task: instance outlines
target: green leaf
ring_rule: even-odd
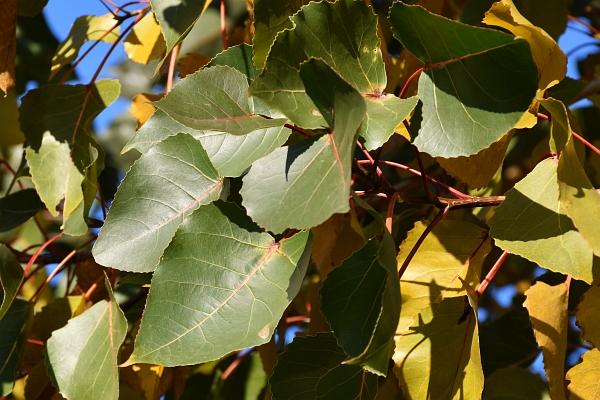
[[[523,305],[527,308],[534,330],[536,340],[542,351],[546,375],[548,379],[552,400],[566,400],[564,379],[565,373],[564,368],[567,349],[568,317],[568,288],[564,283],[556,286],[550,286],[543,282],[537,282],[525,292],[527,299]]]
[[[33,308],[29,302],[20,299],[16,299],[4,317],[0,321],[0,353],[0,396],[4,397],[11,393],[14,386],[19,365],[24,352],[31,323],[33,319]]]
[[[52,66],[50,76],[50,80],[59,72],[62,67],[76,60],[80,49],[86,42],[100,40],[109,43],[113,43],[118,39],[120,32],[119,22],[114,17],[112,13],[101,16],[82,16],[77,18],[73,24],[67,37],[58,47],[52,61]],[[106,33],[112,28],[114,28],[110,33]]]
[[[71,318],[75,317],[81,314],[85,311],[85,304],[87,300],[83,294],[76,296],[67,296],[54,298],[46,305],[42,309],[36,316],[36,321],[39,335],[39,339],[45,342],[50,338],[53,332],[65,326]]]
[[[293,25],[289,18],[299,10],[304,5],[309,3],[309,0],[293,0],[284,2],[279,0],[255,0],[253,5],[254,7],[254,35],[253,44],[255,49],[253,61],[256,68],[262,69],[268,54],[278,33],[284,30],[293,28]]]
[[[589,289],[582,297],[581,301],[577,307],[576,312],[577,320],[577,324],[581,329],[583,338],[597,347],[600,343],[600,321],[597,316],[597,312],[600,307],[600,286],[596,285],[592,285]]]
[[[411,400],[426,399],[476,399],[481,397],[484,380],[479,350],[477,311],[471,308],[466,296],[445,299],[438,303],[433,304],[419,313],[410,329],[402,335],[397,343],[394,357],[396,373],[406,398]]]
[[[529,400],[533,399],[540,400],[551,400],[547,384],[537,375],[526,369],[512,366],[505,368],[499,369],[486,380],[482,400]]]
[[[227,66],[236,69],[247,77],[249,85],[257,77],[260,72],[253,64],[252,60],[255,49],[256,48],[242,42],[242,44],[230,47],[226,50],[216,55],[204,68],[209,68],[215,66]],[[256,11],[256,3],[255,5],[255,13]]]
[[[210,68],[203,69],[182,79],[165,97],[157,102],[152,103],[176,121],[183,125],[196,130],[212,130],[237,135],[245,135],[259,129],[283,126],[288,120],[284,118],[268,119],[256,113],[254,101],[248,94],[248,83],[247,78],[244,74],[233,68],[224,66],[215,66]]]
[[[201,144],[188,134],[183,133],[168,138],[151,149],[135,163],[121,184],[93,250],[95,261],[102,265],[126,271],[141,272],[153,271],[179,225],[200,205],[210,203],[219,197],[222,186],[222,180],[213,166]]]
[[[364,146],[367,150],[374,150],[382,146],[390,137],[394,132],[396,128],[402,121],[408,117],[415,107],[418,101],[418,97],[414,96],[408,99],[401,99],[391,94],[382,94],[381,96],[375,97],[365,97],[367,108],[367,112],[366,117],[359,131],[359,135],[365,139]]]
[[[167,46],[165,58],[157,65],[156,72],[161,68],[162,64],[173,48],[178,44],[182,42],[199,18],[209,6],[212,1],[202,0],[191,0],[187,1],[171,0],[150,0],[151,7],[160,25]]]
[[[539,163],[532,172],[506,193],[506,199],[496,210],[495,215],[489,220],[490,233],[499,247],[511,253],[520,255],[538,264],[544,268],[557,272],[570,275],[577,279],[591,283],[593,279],[593,267],[599,262],[584,239],[559,204],[559,185],[557,181],[557,166],[554,160],[548,159]]]
[[[597,398],[600,391],[600,375],[598,367],[600,364],[600,352],[598,349],[594,348],[582,355],[583,361],[569,370],[567,373],[566,379],[570,381],[568,388],[570,393],[569,400],[585,400]]]
[[[32,17],[42,12],[43,8],[48,4],[48,0],[17,0],[17,15],[23,16]]]
[[[178,229],[155,272],[134,351],[128,363],[153,363],[168,366],[195,364],[217,359],[233,351],[268,342],[281,316],[300,288],[308,264],[312,238],[308,230],[278,242],[269,234],[261,231],[240,208],[233,204],[220,202],[201,207],[189,216]]]
[[[24,278],[24,272],[22,267],[9,248],[0,243],[0,280],[3,296],[3,300],[0,307],[0,320],[3,319],[17,295],[20,286]]]
[[[13,229],[24,223],[36,214],[43,207],[39,196],[34,189],[26,189],[8,195],[0,199],[0,232],[5,232]]]
[[[125,152],[134,148],[145,154],[153,146],[163,140],[180,132],[188,133],[201,142],[214,166],[221,176],[235,177],[240,175],[255,161],[265,156],[285,143],[291,132],[288,128],[280,127],[269,128],[256,130],[247,135],[240,136],[214,131],[197,131],[182,125],[172,119],[161,110],[157,110],[141,128],[123,150]],[[271,114],[270,110],[265,109],[265,115]]]
[[[480,282],[482,265],[491,248],[490,240],[485,229],[467,222],[448,220],[442,220],[427,236],[404,273],[400,281],[402,300],[400,319],[397,329],[399,334],[407,330],[411,325],[416,315],[431,304],[438,302],[445,298],[462,296],[466,294],[463,285],[456,277],[460,277],[469,285],[475,287]],[[412,230],[408,232],[407,238],[401,245],[398,257],[398,268],[402,266],[407,256],[427,227],[423,222],[417,222]]]
[[[288,228],[310,228],[323,222],[334,213],[346,213],[349,209],[348,198],[349,194],[352,156],[358,129],[364,118],[366,107],[362,96],[321,60],[312,59],[302,66],[301,75],[307,91],[332,129],[332,133],[306,140],[297,144],[281,148],[254,163],[250,171],[244,178],[244,184],[241,191],[244,206],[254,221],[272,232],[279,233]]]
[[[124,315],[115,299],[108,280],[104,279],[109,296],[109,301],[103,300],[97,303],[80,315],[70,320],[66,326],[53,332],[46,344],[46,362],[48,373],[59,393],[64,397],[68,399],[104,400],[117,399],[119,391],[119,381],[118,356],[121,345],[127,333],[127,322]]]
[[[152,280],[153,272],[137,273],[132,273],[127,274],[120,279],[117,284],[120,285],[126,284],[145,285],[150,285]]]
[[[414,144],[422,151],[435,156],[449,158],[474,154],[488,147],[515,126],[527,110],[535,96],[538,85],[538,69],[532,57],[529,45],[525,40],[494,30],[469,26],[432,14],[418,6],[409,6],[397,1],[390,10],[390,21],[394,35],[413,55],[426,64],[426,68],[421,74],[419,82],[419,97],[422,102],[420,112],[415,114],[411,120],[411,134],[414,138]]]
[[[320,333],[315,336],[301,337],[296,337],[279,356],[272,376],[269,381],[273,395],[273,400],[302,399],[310,400],[315,399],[330,400],[347,399],[364,400],[375,399],[377,392],[377,377],[363,370],[357,366],[342,364],[347,357],[343,350],[337,343],[336,339],[332,333]]]

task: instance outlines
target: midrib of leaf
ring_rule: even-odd
[[[148,230],[142,234],[131,239],[127,241],[122,242],[112,248],[119,248],[130,243],[138,240],[143,237],[155,232],[179,217],[187,211],[191,209],[221,185],[222,181],[216,181],[214,185],[209,188],[203,195],[197,198],[185,208],[175,214],[170,218],[166,220],[162,223],[153,228]]]
[[[289,259],[286,255],[279,251],[280,243],[275,242],[271,242],[266,253],[256,266],[236,288],[232,292],[229,296],[225,299],[211,312],[202,320],[194,326],[172,340],[141,356],[140,358],[143,358],[164,348],[179,340],[202,325],[229,302],[243,287],[245,287],[250,280],[264,265],[276,253],[277,253]]]

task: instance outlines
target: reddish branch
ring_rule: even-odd
[[[391,235],[392,231],[393,217],[394,207],[396,203],[399,193],[395,192],[391,197],[388,204],[388,208],[386,218],[386,228]]]
[[[223,47],[223,51],[228,49],[227,34],[226,17],[226,13],[225,0],[221,0],[220,5],[220,19],[221,31]]]
[[[588,29],[595,35],[599,35],[600,33],[600,31],[592,26],[588,24],[582,20],[576,17],[570,15],[569,14],[568,19],[581,25]]]
[[[166,93],[168,93],[172,90],[175,72],[175,69],[178,55],[180,47],[179,43],[178,45],[174,47],[171,53],[168,73],[167,78],[166,89]]]
[[[74,250],[69,253],[53,271],[48,277],[45,282],[41,285],[31,298],[29,302],[36,303],[39,299],[43,291],[57,274],[62,271],[67,262],[76,254],[77,250]]]
[[[476,291],[479,298],[486,289],[491,281],[494,277],[508,256],[508,252],[504,251],[490,270],[484,279],[481,283]]]

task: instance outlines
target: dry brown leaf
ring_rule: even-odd
[[[556,286],[550,286],[543,282],[538,282],[524,293],[527,297],[524,305],[528,310],[534,330],[536,341],[542,350],[546,376],[549,384],[551,397],[554,400],[565,400],[565,373],[564,369],[567,346],[568,308],[568,292],[566,284],[560,284]]]
[[[15,69],[14,67],[16,55],[16,28],[17,0],[5,0],[0,7],[0,90],[4,91],[4,98],[7,94],[15,85]]]
[[[150,117],[155,111],[156,107],[148,103],[160,100],[165,94],[153,94],[143,93],[133,97],[132,102],[130,110],[130,114],[137,120],[138,124],[137,129],[141,128],[141,127]]]
[[[184,57],[179,60],[179,75],[182,79],[191,74],[198,71],[207,64],[212,59],[209,57],[204,55],[193,53],[187,53]]]

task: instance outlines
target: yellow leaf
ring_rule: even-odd
[[[199,54],[193,53],[189,53],[179,60],[179,75],[182,79],[191,74],[198,71],[207,64],[211,59],[211,57]]]
[[[138,95],[134,96],[130,110],[130,114],[137,120],[138,124],[137,129],[139,129],[150,117],[154,113],[156,109],[153,105],[148,103],[160,100],[165,94],[151,94],[143,93]]]
[[[508,30],[515,35],[524,38],[531,46],[533,58],[538,68],[540,77],[539,86],[539,90],[545,90],[561,81],[566,76],[566,70],[567,58],[558,45],[551,36],[542,29],[533,25],[524,17],[519,12],[511,0],[502,0],[493,4],[492,8],[486,13],[483,22],[487,24],[501,27]]]
[[[567,388],[570,392],[569,400],[587,400],[600,398],[600,351],[595,348],[582,355],[583,362],[570,369],[567,374],[567,379],[571,381]]]
[[[64,66],[76,60],[81,47],[85,42],[95,40],[101,40],[107,43],[114,43],[118,38],[120,32],[120,28],[117,21],[111,13],[103,16],[82,16],[76,19],[67,37],[59,46],[52,60],[50,79]]]
[[[596,346],[600,345],[600,321],[597,315],[597,311],[600,307],[600,286],[595,285],[590,287],[590,288],[584,295],[576,310],[577,324],[582,330],[582,335],[585,340],[592,343]]]
[[[149,12],[133,29],[128,35],[123,44],[125,51],[130,59],[141,64],[146,64],[150,61],[161,57],[166,52],[166,43],[162,35],[160,27],[153,12]]]
[[[567,347],[568,301],[568,293],[566,284],[560,284],[556,286],[550,286],[543,282],[538,282],[524,293],[527,297],[524,305],[528,310],[535,334],[536,341],[542,350],[546,374],[550,388],[550,393],[553,400],[565,400],[564,379],[565,375],[564,368]]]
[[[16,28],[17,0],[7,0],[2,2],[0,9],[0,90],[4,91],[5,97],[9,90],[15,86],[15,71],[14,67],[16,55]]]
[[[476,154],[466,157],[459,157],[449,159],[438,157],[436,159],[442,168],[449,174],[467,184],[476,190],[487,185],[503,162],[505,154],[511,139],[516,129],[513,129],[499,139],[490,146]]]

